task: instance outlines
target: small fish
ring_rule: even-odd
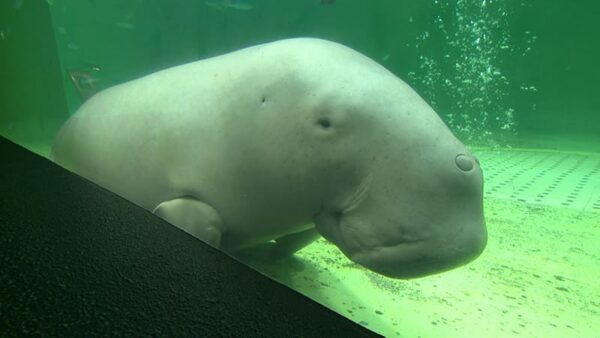
[[[221,10],[226,10],[227,8],[231,8],[239,10],[249,10],[253,8],[253,5],[247,0],[207,0],[204,5]]]
[[[83,69],[74,69],[68,71],[69,78],[79,94],[82,100],[86,100],[98,91],[97,83],[101,80],[97,77],[97,73],[101,70],[100,66],[96,65],[88,65],[87,67],[83,67]]]

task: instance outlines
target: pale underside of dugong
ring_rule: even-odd
[[[466,263],[482,253],[487,238],[483,215],[482,172],[478,162],[454,136],[434,111],[404,82],[369,58],[340,44],[318,39],[298,38],[259,45],[216,57],[171,68],[102,91],[86,102],[61,130],[54,146],[53,157],[56,162],[151,211],[182,229],[216,247],[232,253],[269,242],[281,253],[292,253],[321,235],[338,246],[347,257],[373,271],[396,278],[409,278],[440,272]]]

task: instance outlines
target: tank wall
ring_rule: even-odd
[[[334,1],[328,4],[318,1],[289,1],[251,0],[252,10],[216,9],[206,6],[204,1],[175,0],[168,2],[153,0],[124,2],[116,0],[100,1],[3,1],[0,15],[2,86],[0,126],[3,135],[34,134],[39,138],[47,138],[56,131],[61,121],[74,112],[85,98],[74,82],[91,92],[170,66],[217,55],[244,47],[287,37],[308,36],[326,38],[346,44],[368,55],[407,81],[430,102],[448,123],[450,114],[468,114],[473,121],[481,109],[476,107],[456,108],[457,97],[441,84],[453,75],[464,76],[458,83],[474,80],[463,74],[452,74],[455,59],[444,61],[451,48],[446,39],[456,37],[456,8],[446,4],[441,14],[438,1]],[[578,2],[533,0],[526,3],[487,1],[488,6],[503,4],[507,16],[493,14],[482,19],[502,19],[504,24],[502,33],[509,37],[510,52],[498,48],[489,50],[497,68],[508,81],[496,83],[496,93],[485,87],[480,91],[491,99],[491,117],[511,110],[517,131],[538,131],[600,134],[600,100],[595,83],[599,77],[600,46],[595,41],[600,32],[596,19],[600,14],[600,4],[590,1]],[[440,33],[438,18],[445,16],[446,36]],[[427,61],[438,61],[438,69],[427,69]],[[474,11],[469,20],[481,20]],[[478,133],[485,133],[494,126],[486,126]],[[466,45],[473,42],[468,36],[462,40]],[[501,31],[492,31],[492,36],[497,39]],[[453,90],[460,91],[462,85],[454,85]],[[465,103],[479,98],[466,97]],[[477,70],[468,76],[478,77]],[[423,40],[424,34],[430,34],[427,41]],[[458,59],[460,53],[451,56]],[[467,59],[479,56],[467,55]]]
[[[20,2],[12,1],[0,1],[0,135],[6,136],[18,142],[50,142],[63,120],[68,117],[62,83],[60,79],[60,69],[48,5],[43,1]]]
[[[56,2],[51,8],[65,85],[71,113],[80,105],[81,99],[68,76],[68,71],[79,71],[89,73],[94,79],[97,90],[167,67],[221,54],[252,45],[290,37],[310,36],[329,39],[346,44],[367,54],[393,69],[406,69],[406,63],[415,59],[415,54],[408,46],[418,30],[418,26],[403,27],[403,22],[408,22],[410,16],[419,11],[419,5],[381,2],[377,7],[368,2],[337,2],[332,5],[322,5],[319,1],[293,2],[267,1],[251,1],[254,8],[245,12],[233,9],[219,10],[206,6],[203,1],[176,0],[166,3],[161,1],[127,2],[108,0],[100,2],[71,2],[67,4]]]
[[[247,11],[232,9],[218,10],[206,6],[204,2],[180,0],[167,3],[159,1],[124,2],[112,1],[56,3],[51,7],[63,69],[83,69],[98,66],[99,70],[91,71],[100,89],[165,67],[216,55],[248,46],[287,37],[310,36],[331,39],[351,46],[381,63],[414,86],[429,101],[439,101],[436,110],[448,121],[447,114],[462,113],[453,108],[456,100],[440,83],[450,76],[452,70],[442,65],[440,76],[430,85],[422,83],[423,54],[442,61],[448,49],[444,44],[444,37],[435,32],[440,9],[433,1],[413,2],[388,1],[362,2],[337,1],[325,6],[319,1],[291,2],[250,0],[254,7]],[[504,29],[512,48],[510,52],[496,48],[495,63],[508,82],[498,87],[500,95],[491,95],[495,105],[513,110],[517,131],[533,130],[564,131],[587,133],[600,131],[600,97],[594,94],[594,79],[598,78],[600,69],[594,65],[600,54],[599,45],[593,43],[594,37],[600,35],[600,27],[593,20],[600,14],[599,5],[589,1],[588,6],[567,2],[547,2],[536,0],[525,3],[507,2],[504,8],[507,15]],[[75,111],[81,100],[65,74],[70,112]],[[430,32],[434,39],[425,47],[419,46],[423,32]],[[447,21],[447,34],[452,38],[456,33]],[[445,8],[450,19],[457,8]],[[498,19],[500,14],[482,18],[487,21]],[[469,19],[478,20],[476,12]]]
[[[562,132],[568,131],[600,134],[600,99],[597,82],[600,77],[600,68],[598,64],[600,57],[600,46],[597,42],[600,32],[598,21],[600,14],[600,3],[593,1],[551,1],[533,0],[529,6],[521,6],[511,31],[516,36],[521,32],[528,30],[538,37],[528,58],[520,58],[508,68],[516,86],[521,82],[534,83],[538,90],[532,98],[516,88],[513,93],[519,126],[522,130],[538,129]],[[529,109],[533,103],[536,109]]]

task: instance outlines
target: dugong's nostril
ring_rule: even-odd
[[[474,166],[472,158],[464,154],[460,154],[456,156],[455,161],[457,167],[463,171],[467,172],[473,169]]]

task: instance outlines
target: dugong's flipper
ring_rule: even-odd
[[[292,255],[296,252],[313,242],[321,236],[313,226],[312,228],[280,237],[276,239],[272,254],[276,258],[284,258]]]
[[[283,236],[271,241],[245,248],[235,253],[234,256],[245,262],[247,258],[257,258],[268,261],[286,259],[294,255],[293,254],[321,237],[318,231],[313,226],[311,228],[301,231]]]
[[[153,211],[153,213],[195,237],[200,239],[212,246],[218,248],[221,246],[221,237],[224,230],[223,222],[220,216],[216,210],[210,206],[192,197],[181,197],[160,203]]]

